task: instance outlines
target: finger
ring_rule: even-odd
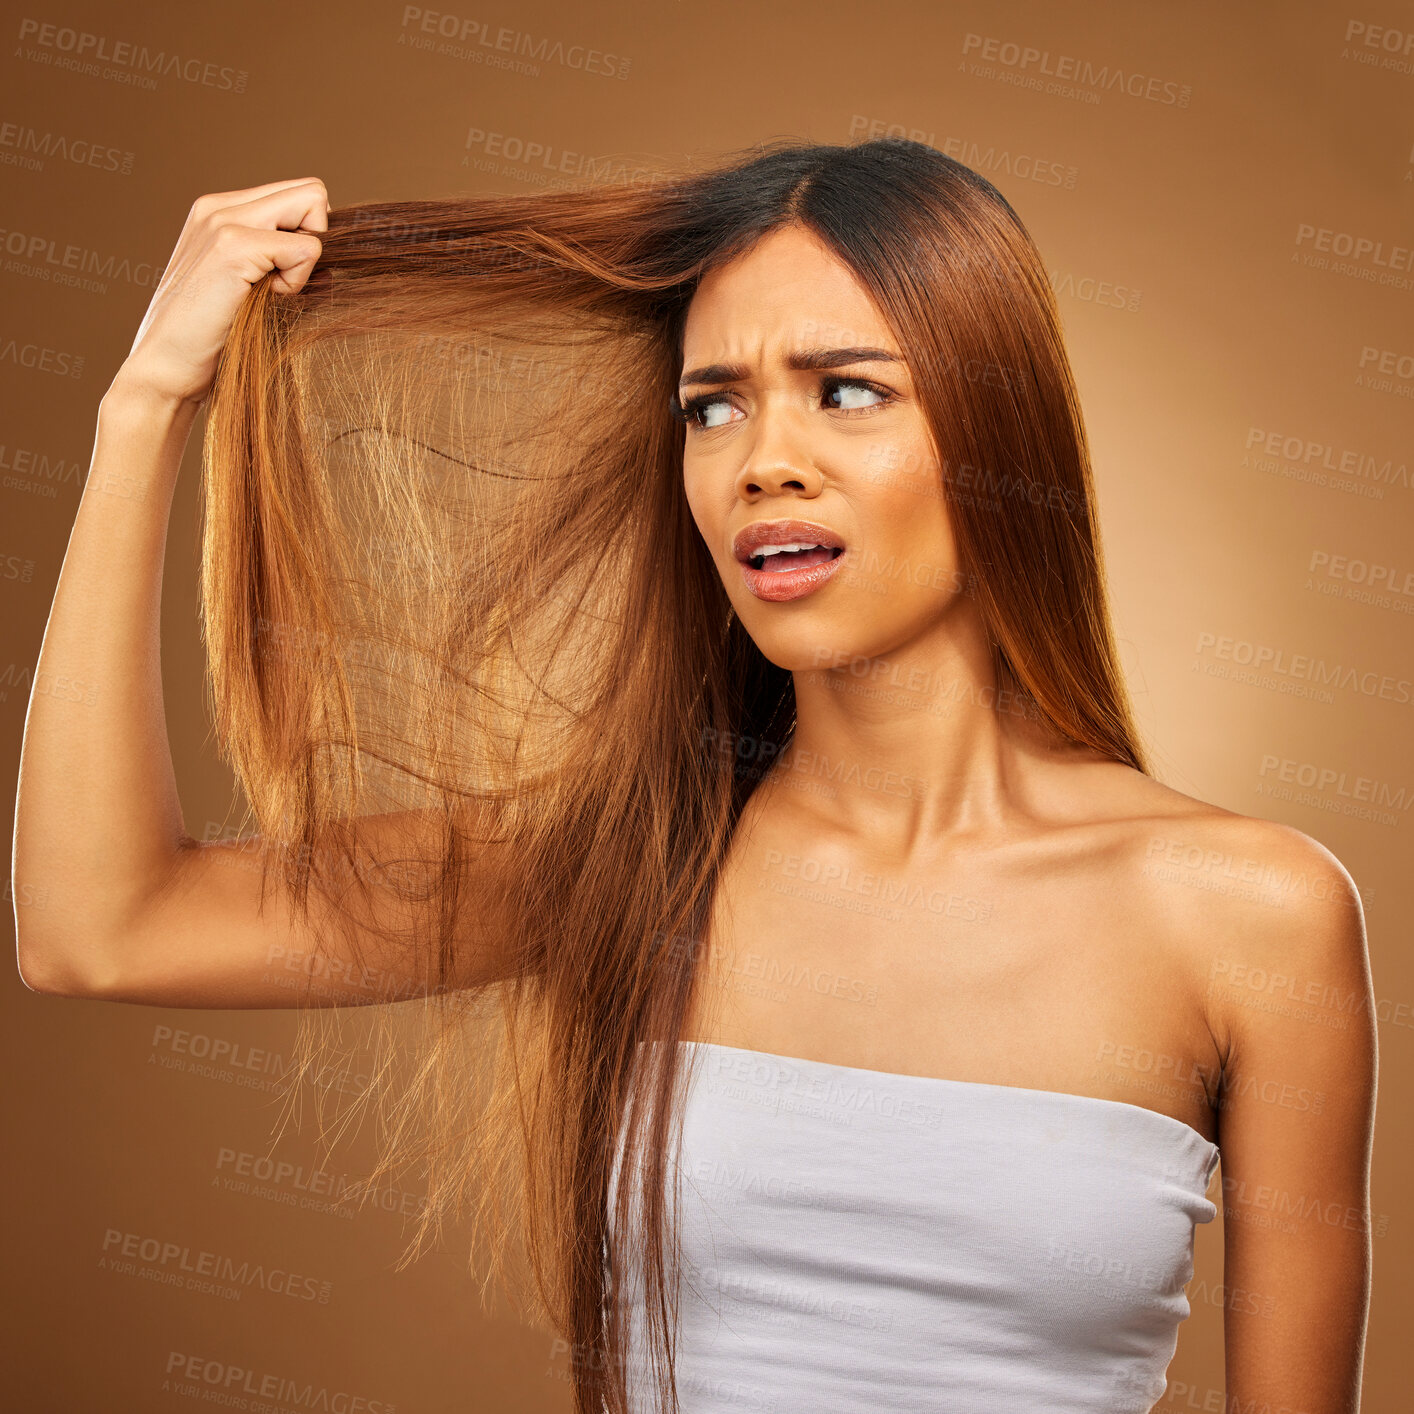
[[[306,283],[322,252],[322,244],[315,235],[296,231],[261,232],[265,238],[264,251],[267,270],[274,270],[270,285],[276,293],[286,294],[296,293]]]
[[[232,205],[214,214],[217,224],[232,223],[251,228],[327,231],[328,197],[322,182],[312,179],[246,202]]]
[[[245,203],[274,193],[321,180],[317,178],[301,178],[299,179],[284,179],[247,188],[207,194],[201,199],[213,203],[213,209]]]
[[[291,293],[303,285],[322,254],[322,243],[317,235],[305,232],[247,228],[228,223],[214,233],[209,253],[197,262],[192,274],[192,289],[197,292],[214,285],[230,288],[230,280],[236,279],[251,287],[273,272],[272,286],[280,293]]]
[[[308,179],[279,189],[247,202],[237,202],[222,206],[215,205],[212,198],[202,198],[193,207],[187,228],[219,230],[232,224],[250,228],[326,231],[328,226],[328,196],[322,182],[317,179]]]

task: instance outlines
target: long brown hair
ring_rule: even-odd
[[[578,1414],[627,1410],[626,1253],[641,1276],[658,1407],[674,1410],[675,1230],[665,1182],[682,1092],[681,1039],[706,955],[708,906],[744,804],[794,729],[794,686],[745,635],[689,514],[682,484],[682,426],[670,416],[686,308],[701,277],[786,222],[811,228],[858,275],[904,349],[943,467],[943,496],[994,647],[996,677],[1060,737],[1145,770],[1111,641],[1083,422],[1045,265],[1013,209],[987,180],[924,144],[888,138],[847,147],[776,141],[639,185],[373,204],[334,210],[315,277],[295,298],[257,285],[228,340],[209,411],[204,470],[203,618],[217,738],[247,795],[268,881],[307,910],[311,885],[350,921],[375,890],[396,893],[416,922],[381,941],[426,983],[420,1007],[376,1008],[390,1040],[411,1009],[423,1020],[408,1085],[391,1091],[392,1061],[381,1061],[365,1094],[394,1092],[375,1178],[416,1156],[428,1183],[416,1247],[469,1200],[493,1246],[486,1277],[507,1274],[504,1234],[518,1233],[533,1307],[569,1344]],[[403,811],[426,827],[392,858],[369,858],[349,822]],[[503,919],[495,981],[453,986],[477,922]],[[301,1057],[318,1060],[311,1030],[302,1011]],[[618,1160],[642,1182],[617,1186]]]

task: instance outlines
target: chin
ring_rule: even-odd
[[[781,670],[800,673],[844,667],[856,660],[874,655],[857,637],[828,622],[824,616],[809,616],[819,620],[811,624],[803,614],[798,622],[787,625],[778,622],[767,627],[761,625],[761,606],[757,605],[757,613],[750,617],[737,613],[748,633],[765,658]]]

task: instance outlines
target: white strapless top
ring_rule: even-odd
[[[1162,1397],[1180,1323],[1188,1316],[1194,1227],[1217,1216],[1207,1192],[1219,1149],[1183,1121],[1128,1102],[1064,1093],[876,1071],[701,1042],[684,1042],[688,1080],[678,1172],[683,1268],[676,1384],[683,1414],[857,1414],[867,1410],[983,1414],[1143,1414]],[[643,1367],[642,1304],[633,1270],[626,1271],[634,1414],[655,1408]]]

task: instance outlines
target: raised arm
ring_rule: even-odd
[[[357,924],[351,949],[317,896],[307,919],[295,918],[278,892],[261,899],[258,841],[200,844],[184,830],[166,727],[160,669],[159,634],[163,559],[172,495],[184,448],[235,313],[253,284],[273,269],[276,293],[299,290],[319,258],[329,203],[322,182],[302,179],[202,197],[195,203],[128,357],[100,405],[91,465],[63,562],[34,678],[22,748],[12,864],[19,971],[34,991],[176,1006],[252,1007],[379,1002],[415,995],[429,984],[414,961],[377,950],[383,928],[410,928],[416,921],[395,890],[376,887],[379,867],[397,858],[435,857],[437,823],[413,811],[369,818],[358,824],[359,850],[374,884],[365,928]],[[459,971],[445,985],[470,985],[497,974],[496,944],[503,933],[487,906],[469,923]]]

